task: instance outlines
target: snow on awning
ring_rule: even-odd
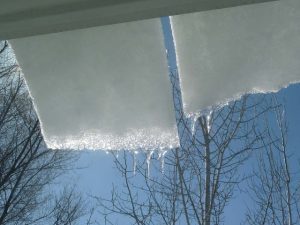
[[[282,1],[217,10],[176,16],[172,17],[172,25],[175,38],[179,69],[182,82],[183,96],[186,112],[194,113],[208,106],[227,101],[247,92],[266,92],[275,91],[291,83],[300,81],[300,0],[284,0]]]
[[[52,148],[108,149],[162,149],[178,145],[178,141],[172,101],[172,91],[168,75],[167,56],[163,42],[163,33],[159,18],[148,20],[35,36],[10,40],[24,74],[40,118],[46,143]],[[182,83],[183,97],[186,113],[196,113],[212,105],[226,101],[247,92],[264,92],[273,91],[292,82],[299,81],[300,65],[298,61],[299,56],[300,30],[298,23],[300,16],[300,3],[296,0],[285,0],[285,1],[273,2],[173,16],[172,23],[180,76]]]
[[[80,30],[31,37],[12,40],[11,43],[24,74],[41,121],[43,133],[47,144],[52,148],[123,149],[144,149],[167,148],[171,145],[177,145],[177,133],[175,129],[175,123],[165,50],[163,43],[163,37],[159,18],[142,21],[91,28]]]

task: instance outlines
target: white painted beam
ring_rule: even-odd
[[[236,6],[240,5],[257,3],[270,1],[274,0],[42,0],[3,0],[0,6],[0,39],[11,39],[28,36],[65,31],[103,25],[132,21],[146,19],[163,16],[179,14],[198,11],[202,11]]]

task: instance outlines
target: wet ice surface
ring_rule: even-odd
[[[159,19],[148,20],[59,33],[12,40],[11,42],[20,65],[23,71],[41,121],[44,136],[48,146],[52,148],[95,149],[131,149],[142,148],[146,149],[165,148],[171,145],[177,145],[177,133],[175,129],[175,123],[166,57],[161,26]]]
[[[212,105],[225,104],[229,101],[237,98],[246,93],[269,92],[276,91],[283,87],[300,80],[300,28],[299,24],[300,18],[300,0],[284,0],[283,1],[259,4],[190,14],[176,16],[172,17],[172,25],[175,42],[184,103],[186,112],[194,114]]]

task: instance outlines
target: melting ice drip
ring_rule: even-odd
[[[162,174],[164,174],[165,160],[165,156],[168,152],[169,150],[173,148],[173,146],[169,146],[168,148],[163,148],[156,150],[152,150],[146,151],[146,152],[142,150],[138,151],[132,151],[133,167],[133,174],[136,175],[137,164],[138,160],[137,155],[142,152],[145,152],[146,156],[147,175],[147,177],[150,177],[150,173],[151,161],[153,159],[158,160],[160,164],[160,170]],[[157,153],[156,155],[157,157],[154,156],[155,153]],[[106,153],[109,154],[109,152]]]
[[[160,163],[160,169],[163,174],[164,172],[164,158],[167,152],[175,146],[179,146],[178,139],[176,129],[171,133],[163,132],[158,129],[154,129],[150,130],[136,130],[129,133],[125,136],[121,137],[117,137],[112,135],[103,135],[95,133],[86,133],[79,137],[69,137],[65,140],[62,140],[58,137],[47,141],[49,147],[55,149],[76,149],[99,150],[104,150],[108,154],[112,151],[117,154],[118,158],[118,152],[124,150],[131,152],[133,161],[133,174],[136,174],[137,162],[138,158],[137,155],[142,152],[146,152],[146,157],[147,175],[149,178],[150,174],[151,161],[155,153],[157,152],[157,159]]]

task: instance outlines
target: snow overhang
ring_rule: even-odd
[[[45,140],[48,146],[52,148],[67,148],[116,150],[125,149],[152,149],[167,148],[171,145],[177,145],[177,136],[172,101],[171,86],[169,82],[167,61],[160,21],[159,19],[146,20],[49,34],[16,39],[10,41],[26,80],[40,119]]]

